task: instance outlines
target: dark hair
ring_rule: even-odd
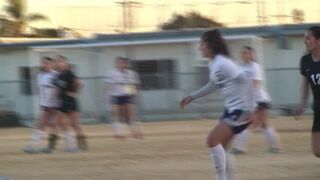
[[[45,56],[41,58],[43,59],[41,60],[44,60],[52,62],[54,60],[52,58]]]
[[[243,46],[242,48],[246,50],[248,50],[253,53],[257,52],[255,50],[255,49],[250,46]]]
[[[320,38],[320,26],[313,26],[309,28],[308,27],[308,31],[310,31],[315,38],[318,39]]]
[[[62,59],[66,61],[68,61],[68,58],[62,55],[58,55],[55,57]]]
[[[119,55],[116,59],[117,63],[119,61],[127,62],[128,63],[129,62],[129,58],[124,57],[120,56]]]
[[[218,54],[222,54],[228,56],[229,56],[229,52],[226,44],[225,41],[218,30],[216,29],[208,31],[207,31],[203,33],[201,37],[202,41],[206,43],[208,47],[209,48],[213,51],[214,55]]]

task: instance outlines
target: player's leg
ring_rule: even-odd
[[[136,106],[133,101],[132,99],[128,99],[128,100],[124,107],[129,120],[129,124],[131,132],[133,136],[134,137],[140,139],[142,138],[142,135],[140,127],[140,122],[138,118],[136,110]],[[128,98],[132,98],[134,97],[130,97]]]
[[[74,136],[74,132],[72,130],[71,123],[69,117],[66,115],[67,111],[60,111],[57,118],[59,126],[63,132],[64,138],[66,142],[67,148],[66,146],[66,151],[69,152],[76,152],[78,149],[76,145],[76,141]]]
[[[48,112],[46,108],[44,107],[42,107],[40,112],[39,117],[38,123],[36,129],[33,130],[29,144],[25,147],[23,149],[24,152],[32,154],[32,153],[36,153],[40,152],[39,148],[42,139],[45,134],[45,132],[44,132],[48,116]]]
[[[268,103],[260,103],[258,104],[257,115],[257,119],[260,123],[260,126],[263,133],[266,139],[269,146],[269,151],[275,153],[279,153],[281,150],[281,146],[279,134],[273,128],[269,126],[267,121],[268,115],[268,110],[270,106]]]
[[[86,140],[86,136],[85,136],[82,128],[80,124],[80,121],[79,112],[73,111],[67,113],[71,123],[71,125],[73,128],[77,136],[77,140],[79,149],[84,150],[88,150],[88,145]]]
[[[224,122],[220,122],[209,134],[207,140],[207,146],[209,147],[210,155],[211,158],[216,171],[216,179],[219,180],[226,180],[227,159],[226,151],[224,146],[226,146],[230,141],[233,136],[233,132],[230,126]]]
[[[125,139],[125,136],[123,130],[123,126],[121,122],[121,120],[125,115],[122,113],[121,112],[122,101],[121,97],[112,97],[111,100],[111,110],[112,124],[114,132],[114,137],[121,140]]]
[[[245,129],[245,130],[238,134],[234,136],[231,152],[233,154],[238,155],[247,153],[247,145],[249,138],[251,134],[250,130],[249,129]]]
[[[58,130],[59,124],[57,119],[58,113],[59,112],[55,109],[52,109],[51,113],[50,111],[50,120],[49,127],[50,127],[48,139],[48,143],[47,152],[51,152],[51,151],[56,149],[57,142],[59,138],[58,134]]]
[[[316,157],[320,158],[320,113],[315,112],[314,115],[313,119],[312,134],[312,149],[313,153]]]
[[[251,135],[251,130],[257,127],[258,126],[260,126],[260,122],[257,115],[258,114],[256,110],[252,115],[253,115],[251,119],[251,124],[250,122],[249,128],[244,129],[243,131],[238,134],[235,135],[233,141],[232,147],[230,152],[233,154],[238,155],[239,155],[247,153],[247,144]]]

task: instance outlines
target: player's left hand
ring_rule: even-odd
[[[182,109],[186,108],[184,107],[189,104],[193,99],[191,96],[189,96],[187,97],[182,100],[181,100],[180,104],[180,108]]]

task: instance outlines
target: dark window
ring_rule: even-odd
[[[20,85],[21,89],[21,93],[24,95],[30,95],[32,94],[32,90],[31,73],[31,68],[29,67],[20,67],[19,70],[20,77],[21,81]]]
[[[132,66],[135,71],[139,74],[141,81],[141,88],[145,90],[160,89],[174,89],[176,85],[175,77],[174,73],[175,65],[173,60],[169,60],[163,59],[161,60],[137,60],[132,62]]]

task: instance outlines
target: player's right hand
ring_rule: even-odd
[[[182,109],[186,108],[184,107],[189,104],[193,99],[191,96],[189,96],[181,100],[180,104],[180,108]]]

